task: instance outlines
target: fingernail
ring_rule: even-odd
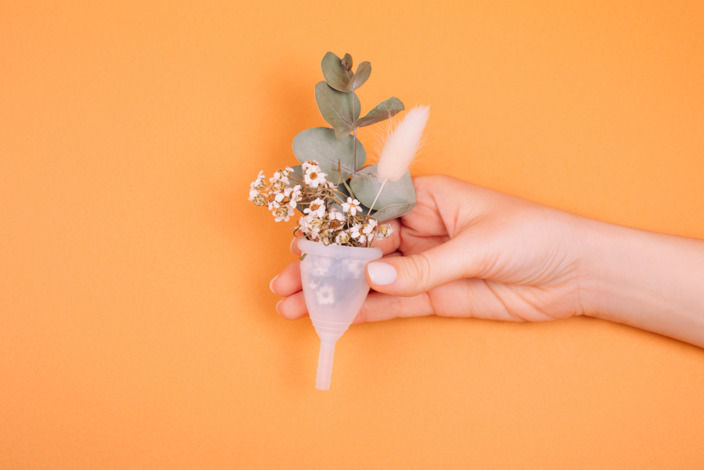
[[[281,314],[280,310],[280,306],[284,301],[285,299],[282,299],[278,301],[275,306],[275,309],[280,316]]]
[[[295,238],[291,240],[290,247],[290,251],[293,253],[297,243],[297,239]]]
[[[371,282],[376,285],[387,285],[396,281],[397,275],[395,268],[390,264],[382,262],[373,262],[368,265],[368,271]]]
[[[273,288],[273,283],[278,279],[279,275],[277,275],[271,280],[269,284],[269,288],[272,293],[276,293],[275,292]]]

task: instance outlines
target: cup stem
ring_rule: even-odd
[[[327,341],[323,340],[321,343],[316,382],[316,388],[320,390],[329,390],[330,386],[333,362],[334,351],[335,345],[335,341]]]

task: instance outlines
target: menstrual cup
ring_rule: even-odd
[[[325,246],[321,243],[307,240],[299,240],[298,246],[305,256],[300,265],[304,297],[311,320],[321,342],[316,384],[316,389],[329,390],[330,384],[335,344],[347,329],[358,313],[368,293],[370,287],[366,281],[365,274],[366,265],[371,261],[382,257],[381,249],[332,245]]]

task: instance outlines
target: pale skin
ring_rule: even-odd
[[[424,176],[414,178],[418,204],[410,214],[391,222],[395,231],[389,238],[375,243],[384,253],[384,258],[367,266],[367,277],[372,289],[355,322],[375,321],[426,315],[517,321],[544,321],[584,315],[626,324],[704,347],[704,241],[627,228],[582,217],[477,186],[447,176]],[[271,281],[272,292],[284,297],[277,305],[277,312],[290,320],[306,316],[298,261],[294,261]],[[292,252],[301,254],[293,240]]]

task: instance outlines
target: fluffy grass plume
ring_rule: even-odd
[[[419,147],[424,129],[429,116],[429,106],[416,106],[407,112],[405,117],[397,126],[387,139],[380,155],[377,169],[379,178],[386,181],[397,181],[405,174]]]

